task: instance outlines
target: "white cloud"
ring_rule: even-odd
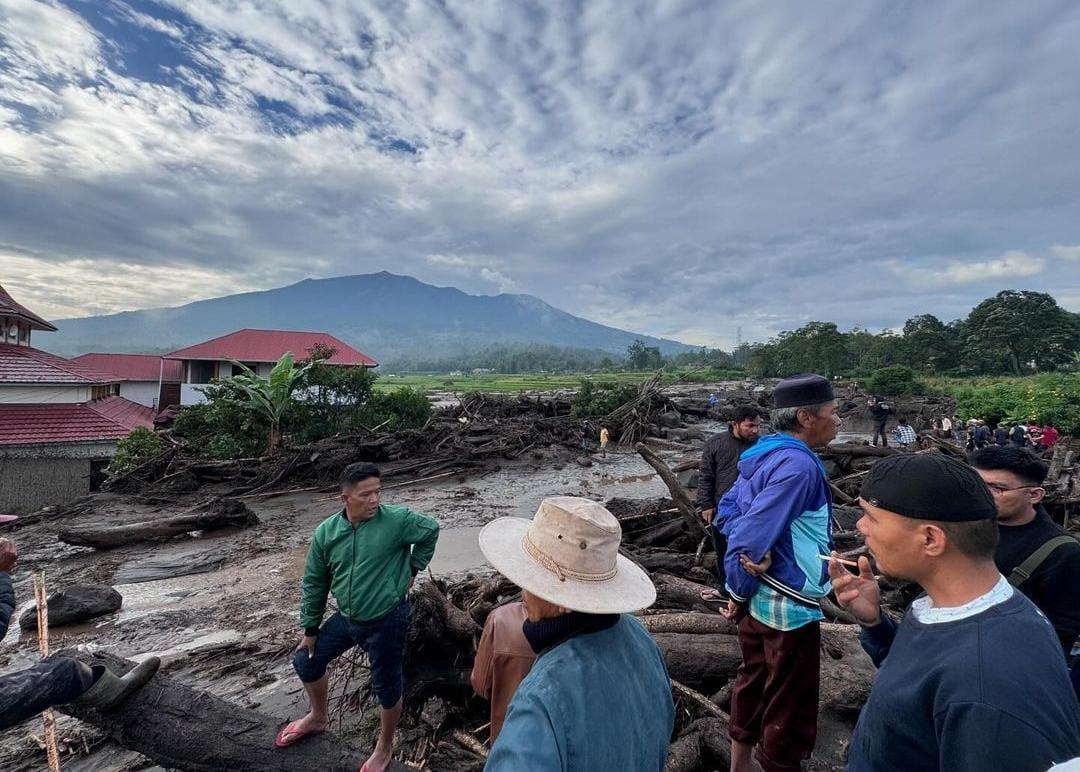
[[[477,292],[524,291],[599,321],[697,342],[730,342],[739,325],[750,340],[818,318],[879,328],[928,310],[949,319],[963,314],[987,293],[1024,278],[1025,287],[1078,295],[1080,282],[1066,263],[1080,255],[1079,241],[1080,109],[1073,83],[1080,64],[1080,8],[1065,1],[1022,7],[955,0],[891,15],[883,5],[816,7],[601,0],[585,4],[405,1],[392,6],[344,0],[232,3],[207,0],[97,9],[115,17],[95,30],[73,7],[9,0],[0,11],[0,233],[16,253],[36,255],[34,286],[59,313],[160,304],[157,288],[116,274],[179,272],[169,303],[297,279],[386,269]],[[141,55],[172,51],[150,81],[124,59],[136,44]],[[97,274],[99,285],[71,280]]]
[[[1065,245],[1056,245],[1051,248],[1051,252],[1058,257],[1067,260],[1080,260],[1080,245],[1067,246]]]

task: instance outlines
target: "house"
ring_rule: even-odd
[[[156,410],[180,404],[180,387],[182,376],[182,364],[176,360],[166,359],[158,355],[101,353],[87,353],[70,360],[118,377],[120,385],[120,396]]]
[[[181,367],[181,405],[192,405],[205,401],[205,396],[199,389],[215,378],[221,378],[239,374],[241,370],[233,361],[242,363],[262,377],[268,376],[274,365],[285,353],[291,352],[297,360],[307,359],[314,352],[333,351],[332,355],[324,360],[326,365],[349,367],[377,367],[378,363],[370,357],[346,344],[332,335],[322,332],[250,329],[243,329],[164,355],[167,360],[179,360]]]
[[[56,327],[14,300],[7,291],[0,287],[0,470],[0,511],[28,512],[49,504],[57,504],[91,491],[100,481],[117,442],[137,426],[152,426],[153,410],[120,396],[121,381],[117,376],[32,347],[32,333],[55,331]]]

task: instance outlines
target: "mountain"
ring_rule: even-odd
[[[493,296],[471,295],[452,287],[439,287],[385,272],[325,279],[307,279],[285,287],[194,302],[178,307],[132,311],[100,316],[54,320],[59,332],[34,337],[36,344],[67,357],[92,351],[164,353],[242,328],[296,329],[329,332],[385,364],[422,353],[455,356],[494,344],[537,343],[602,350],[621,356],[636,338],[666,354],[693,349],[686,344],[617,329],[571,315],[529,295],[503,294]]]

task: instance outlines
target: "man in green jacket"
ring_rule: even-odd
[[[437,521],[399,505],[380,504],[380,474],[377,467],[366,462],[348,465],[341,475],[341,497],[344,508],[318,525],[311,540],[303,579],[300,624],[304,632],[292,663],[308,694],[311,710],[306,716],[287,725],[277,734],[276,745],[285,748],[311,735],[323,733],[328,725],[328,678],[326,674],[328,664],[355,645],[362,646],[369,658],[373,690],[381,705],[378,743],[360,772],[383,772],[391,762],[394,735],[402,710],[404,649],[410,614],[407,596],[417,573],[427,566],[435,551],[439,527]],[[339,608],[320,628],[329,592],[333,594]]]

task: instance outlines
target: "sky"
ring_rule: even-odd
[[[949,321],[1004,288],[1049,291],[1070,311],[1080,306],[1080,3],[1063,2],[681,2],[674,0],[515,1],[161,0],[156,2],[0,0],[0,283],[38,314],[59,318],[171,305],[302,280],[385,270],[478,294],[528,293],[589,320],[696,344],[729,347],[818,319],[881,330],[924,312]]]

